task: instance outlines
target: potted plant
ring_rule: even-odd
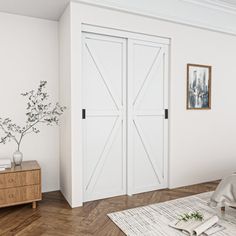
[[[0,138],[0,143],[5,144],[9,141],[13,141],[17,144],[17,148],[13,155],[13,160],[16,165],[20,165],[23,159],[23,155],[20,148],[21,148],[22,141],[26,135],[33,133],[38,134],[40,131],[38,125],[43,124],[52,126],[53,125],[58,125],[59,121],[59,117],[62,115],[66,108],[67,107],[61,106],[57,103],[53,105],[52,103],[48,102],[49,95],[45,90],[48,81],[41,81],[39,85],[37,90],[33,90],[20,94],[26,98],[27,98],[26,117],[26,121],[24,126],[22,127],[13,122],[9,117],[4,119],[0,117],[0,128],[2,132],[2,136]]]

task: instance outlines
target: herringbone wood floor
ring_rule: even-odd
[[[31,204],[0,209],[0,235],[11,236],[11,235],[26,236],[36,236],[40,235],[57,236],[67,236],[71,235],[82,236],[87,236],[91,235],[100,236],[123,236],[124,234],[108,219],[107,214],[112,212],[126,209],[165,201],[195,194],[214,190],[218,182],[207,183],[186,187],[170,190],[163,190],[139,194],[130,197],[126,196],[122,196],[103,200],[95,201],[87,203],[82,208],[71,209],[60,193],[61,192],[53,192],[44,194],[42,203],[41,201],[37,209],[31,209]]]

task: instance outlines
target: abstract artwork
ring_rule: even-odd
[[[187,64],[187,109],[211,109],[211,66],[192,64]]]

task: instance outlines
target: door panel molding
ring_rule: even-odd
[[[158,51],[156,56],[143,82],[140,88],[138,93],[135,98],[133,102],[133,106],[137,106],[140,102],[140,101],[144,95],[144,93],[145,93],[147,89],[148,83],[150,80],[151,76],[150,76],[153,70],[154,65],[157,65],[155,66],[159,67],[160,63],[162,59],[161,60],[161,55],[163,55],[163,51],[161,48],[160,51]]]
[[[138,123],[138,121],[134,119],[134,125],[142,143],[144,149],[147,155],[151,165],[159,183],[163,180],[163,176],[160,176],[161,171],[160,170],[157,164],[155,164],[154,160],[155,156],[150,145],[149,144],[143,132],[141,127]]]
[[[100,174],[101,174],[103,168],[106,161],[106,159],[111,148],[114,140],[116,136],[117,132],[120,127],[121,123],[121,118],[119,117],[117,117],[109,135],[106,140],[103,150],[95,167],[91,174],[91,175],[85,189],[86,191],[88,190],[93,191]]]
[[[117,109],[119,109],[120,106],[121,108],[121,104],[120,104],[118,99],[114,92],[115,91],[112,91],[111,85],[109,81],[109,79],[108,81],[104,75],[106,74],[104,69],[97,58],[96,59],[95,53],[91,53],[92,49],[88,46],[89,44],[90,43],[86,42],[86,47],[99,73],[101,77],[104,84],[108,91],[110,96],[114,103]]]

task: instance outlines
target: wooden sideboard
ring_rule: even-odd
[[[41,185],[41,169],[37,161],[25,161],[19,166],[15,166],[12,164],[13,167],[0,172],[0,207],[4,207],[27,203],[32,203],[32,208],[36,208],[36,202],[42,200]]]

